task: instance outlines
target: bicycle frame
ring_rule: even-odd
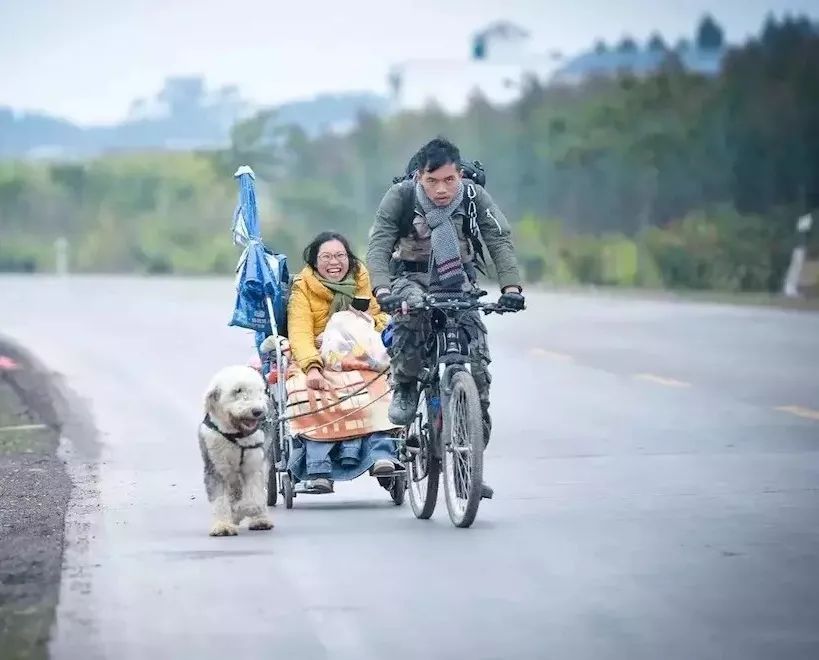
[[[460,320],[464,313],[486,307],[491,309],[490,305],[481,305],[474,296],[452,295],[448,296],[428,296],[423,307],[416,310],[429,312],[424,328],[425,363],[419,374],[419,383],[426,393],[426,400],[433,410],[434,418],[429,420],[430,426],[433,454],[440,459],[444,448],[441,442],[441,434],[443,419],[440,411],[446,406],[452,390],[450,384],[454,374],[464,370],[471,373],[471,351],[469,338]]]

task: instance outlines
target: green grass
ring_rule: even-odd
[[[57,602],[43,602],[23,609],[18,609],[13,605],[0,607],[0,656],[5,660],[45,660],[48,656],[48,642]]]

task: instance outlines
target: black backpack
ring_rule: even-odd
[[[486,175],[482,163],[478,161],[467,162],[462,160],[459,164],[465,179],[465,188],[464,203],[466,211],[463,222],[463,234],[467,237],[471,244],[476,257],[475,266],[482,274],[486,275],[484,250],[480,238],[480,233],[477,218],[477,205],[472,201],[476,194],[474,184],[485,187],[486,181]],[[403,185],[401,189],[403,201],[402,212],[399,228],[399,237],[407,237],[412,230],[416,203],[414,185]],[[393,178],[393,185],[412,180],[418,167],[415,155],[410,160],[404,175]]]

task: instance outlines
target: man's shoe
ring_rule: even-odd
[[[456,495],[461,499],[465,499],[467,496],[466,489],[466,485],[460,474],[456,471],[454,476]],[[481,484],[481,499],[492,499],[494,495],[494,490],[485,482]]]
[[[484,442],[484,448],[485,450],[488,446],[491,435],[492,427],[492,422],[488,412],[483,411],[482,419],[482,423]]]
[[[393,393],[393,397],[389,407],[388,413],[389,421],[398,426],[407,426],[411,424],[416,415],[419,397],[416,383],[407,384],[403,383],[396,385]]]

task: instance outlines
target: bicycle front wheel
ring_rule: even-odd
[[[481,499],[484,443],[481,408],[478,391],[472,375],[465,371],[459,371],[453,375],[451,383],[452,389],[444,410],[443,431],[443,466],[446,504],[452,523],[457,527],[468,527],[474,522]]]

